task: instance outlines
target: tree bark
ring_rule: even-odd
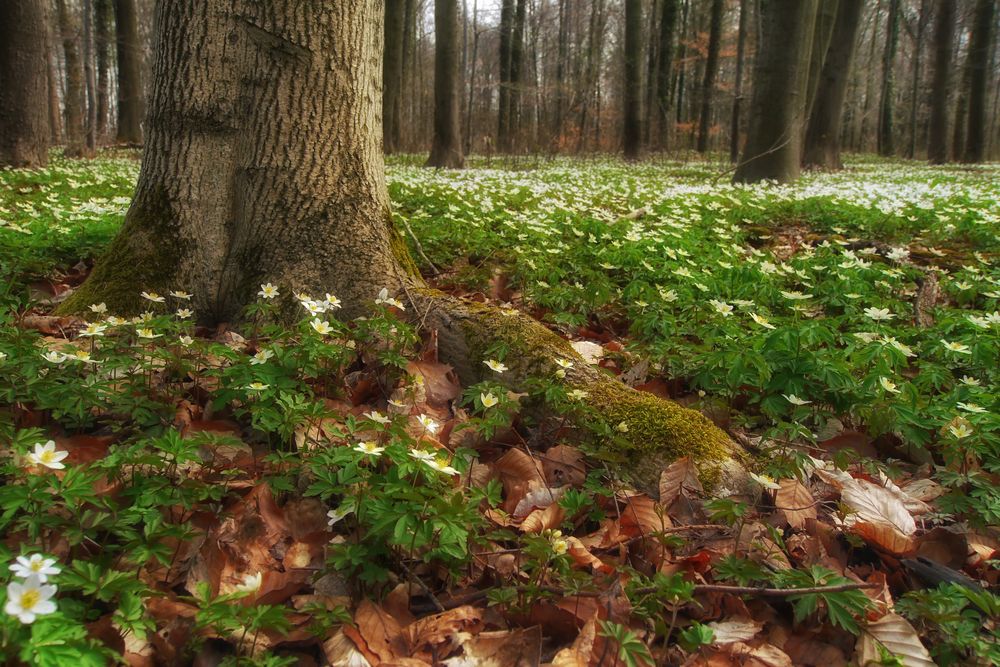
[[[825,0],[819,4],[814,27],[813,44],[811,52],[805,106],[805,119],[810,117],[815,99],[820,83],[820,79],[831,43],[839,5],[839,0]]]
[[[66,94],[64,99],[65,111],[66,155],[70,157],[80,157],[86,154],[85,133],[85,111],[86,107],[83,63],[80,51],[81,41],[79,16],[69,7],[66,0],[57,0],[57,4],[63,49],[66,74]]]
[[[963,161],[967,163],[978,163],[984,160],[986,145],[986,122],[987,86],[989,79],[992,50],[991,46],[996,0],[977,0],[969,46],[970,81],[965,151]]]
[[[383,130],[383,147],[385,153],[390,154],[399,150],[401,115],[401,91],[403,72],[403,42],[406,4],[404,0],[385,0],[383,72],[383,95],[382,108]]]
[[[966,58],[961,70],[961,77],[955,98],[955,109],[951,148],[952,160],[957,162],[964,159],[964,151],[966,144],[966,132],[969,104],[969,93],[971,86],[972,71],[971,54],[966,54]]]
[[[505,153],[511,151],[511,52],[515,7],[515,0],[502,0],[499,30],[499,70],[497,147],[499,151]]]
[[[47,0],[0,0],[0,166],[35,167],[46,165],[51,130],[49,121],[48,56],[49,36]]]
[[[625,0],[624,56],[623,133],[624,155],[626,160],[633,161],[640,159],[642,134],[641,125],[641,32],[642,9],[641,0]]]
[[[836,170],[842,168],[841,149],[842,121],[850,71],[853,63],[864,0],[840,0],[829,48],[819,79],[816,95],[808,122],[804,146],[803,163],[804,167]]]
[[[434,132],[432,150],[426,165],[432,167],[462,168],[464,163],[460,129],[460,104],[458,80],[459,69],[458,26],[458,0],[435,0],[435,66],[434,89]]]
[[[883,156],[890,156],[895,154],[894,133],[895,77],[894,67],[898,43],[900,4],[899,0],[890,0],[889,11],[886,28],[887,32],[882,62],[882,85],[879,112],[878,141],[877,145],[879,154]]]
[[[96,153],[97,139],[97,81],[94,64],[93,0],[83,0],[82,6],[83,12],[83,56],[85,80],[86,100],[85,142],[87,155],[92,156]]]
[[[507,130],[509,145],[508,150],[513,152],[517,148],[520,138],[522,122],[521,105],[521,94],[524,82],[525,40],[525,29],[527,5],[526,0],[517,0],[511,37],[510,58],[509,113]]]
[[[158,32],[146,150],[134,201],[119,236],[84,284],[60,309],[72,313],[100,300],[119,315],[143,310],[139,289],[187,289],[202,324],[231,321],[255,296],[260,281],[279,284],[284,304],[291,305],[293,292],[338,295],[347,318],[369,313],[372,300],[383,286],[406,301],[409,316],[438,332],[439,354],[468,385],[485,376],[484,356],[496,340],[511,349],[510,367],[502,378],[515,390],[524,389],[528,377],[552,376],[559,356],[575,362],[565,378],[569,386],[587,392],[583,399],[608,433],[622,422],[628,427],[617,447],[640,483],[651,488],[667,460],[689,454],[701,464],[705,480],[733,487],[742,471],[739,448],[699,413],[631,389],[586,363],[567,342],[524,314],[506,315],[489,306],[447,296],[425,287],[391,225],[379,137],[379,90],[382,37],[380,1],[311,3],[271,0],[263,12],[260,0],[173,0],[158,4]]]
[[[105,141],[108,135],[108,127],[110,103],[110,51],[112,12],[111,0],[95,0],[94,6],[95,12],[95,41],[97,69],[96,133],[99,142]]]
[[[47,46],[48,75],[47,79],[48,89],[48,110],[50,133],[50,140],[52,145],[57,145],[63,143],[63,126],[60,88],[61,90],[58,50],[60,41],[50,25],[46,35],[48,39]]]
[[[722,0],[712,0],[708,48],[704,74],[701,87],[701,105],[699,117],[699,127],[697,141],[697,151],[704,154],[707,150],[711,122],[712,103],[718,66],[724,5]]]
[[[734,175],[734,182],[754,182],[771,179],[784,183],[795,180],[800,172],[803,118],[808,71],[817,5],[816,0],[761,0],[760,6],[762,33],[754,68],[754,81],[746,145]]]
[[[735,74],[734,97],[731,116],[730,131],[730,161],[735,164],[738,160],[741,116],[741,107],[743,99],[743,78],[749,5],[749,0],[740,0]]]
[[[667,149],[670,126],[670,108],[671,86],[673,74],[673,58],[675,47],[675,37],[677,25],[677,18],[678,0],[662,0],[659,32],[657,77],[656,88],[657,124],[657,148],[663,152]]]
[[[136,0],[114,0],[116,32],[116,49],[118,72],[118,117],[117,140],[122,143],[143,144],[143,123],[145,111],[145,94],[143,88],[142,65],[142,43],[139,36]]]
[[[927,22],[928,0],[920,0],[916,31],[913,35],[913,59],[909,118],[910,140],[906,154],[909,159],[915,158],[917,143],[917,137],[919,133],[918,122],[918,104],[922,83],[922,64],[924,44],[924,37]]]
[[[948,100],[950,92],[950,78],[952,65],[956,6],[956,0],[939,0],[936,4],[933,42],[934,58],[931,98],[930,120],[928,144],[928,158],[931,164],[943,164],[948,161]]]

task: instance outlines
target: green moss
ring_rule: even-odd
[[[387,213],[388,224],[389,228],[389,240],[391,253],[398,264],[409,278],[420,279],[420,274],[419,269],[413,258],[405,239],[392,222],[391,215]]]

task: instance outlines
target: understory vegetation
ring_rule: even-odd
[[[182,289],[159,295],[134,286],[150,306],[146,315],[125,321],[96,302],[85,319],[53,316],[50,310],[80,284],[121,224],[139,170],[133,155],[109,153],[90,162],[55,158],[45,170],[0,170],[0,602],[0,654],[12,664],[175,664],[199,658],[227,665],[498,664],[608,665],[987,664],[1000,662],[1000,559],[1000,167],[941,168],[872,159],[854,161],[845,172],[809,175],[793,186],[730,186],[711,163],[572,161],[503,165],[472,159],[464,172],[431,171],[400,157],[387,170],[395,218],[428,282],[447,292],[531,314],[568,339],[585,359],[634,387],[700,410],[754,455],[753,475],[745,488],[706,488],[688,457],[664,469],[657,489],[633,490],[625,471],[639,464],[608,454],[626,426],[602,422],[558,369],[515,395],[503,381],[516,349],[489,348],[486,381],[464,388],[437,356],[434,336],[405,319],[411,304],[373,293],[368,317],[342,322],[336,294],[297,295],[303,319],[291,328],[277,323],[275,301],[289,286],[263,285],[243,324],[210,330],[194,326]]]

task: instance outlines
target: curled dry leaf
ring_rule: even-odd
[[[912,551],[914,544],[913,536],[916,531],[916,524],[912,516],[898,497],[884,488],[865,480],[852,479],[851,483],[845,484],[842,491],[842,501],[856,513],[846,516],[845,524],[850,530],[876,546],[895,555],[901,555]]]
[[[593,570],[608,573],[613,572],[614,568],[604,562],[589,551],[578,538],[573,537],[566,538],[569,545],[568,553],[576,564],[593,568]]]
[[[568,487],[549,488],[543,485],[533,489],[519,501],[513,512],[513,517],[518,519],[526,517],[533,510],[546,508],[553,504],[558,502],[565,492]]]
[[[338,629],[331,637],[324,641],[322,647],[323,653],[331,667],[371,667],[371,663],[365,656],[345,634],[342,629]]]
[[[553,529],[559,526],[565,517],[565,512],[561,506],[557,504],[552,504],[545,508],[532,511],[524,520],[521,524],[521,530],[527,533],[540,533],[547,529]]]
[[[434,656],[446,654],[450,648],[455,647],[460,643],[460,635],[466,633],[476,634],[483,629],[483,610],[468,605],[464,605],[441,613],[421,618],[408,625],[403,632],[409,648],[409,655],[421,659],[431,660]]]
[[[754,664],[763,667],[793,667],[792,661],[788,654],[770,643],[749,644],[742,642],[735,642],[725,647],[731,654],[740,658],[742,664]]]
[[[944,494],[946,490],[943,486],[928,478],[914,480],[901,487],[901,490],[908,496],[925,503],[930,502]]]
[[[637,537],[664,530],[673,525],[661,505],[648,496],[640,494],[629,497],[624,502],[620,512],[620,524],[622,533],[628,537]]]
[[[418,383],[422,384],[425,393],[427,406],[438,409],[446,409],[452,401],[460,397],[462,389],[456,374],[450,365],[436,362],[418,361],[412,361],[407,364],[407,372],[416,378]]]
[[[709,623],[708,627],[712,629],[714,635],[713,644],[719,645],[737,642],[745,642],[754,638],[763,629],[763,623],[746,618],[735,618],[729,620]]]
[[[596,637],[596,623],[597,615],[593,614],[586,622],[571,647],[561,649],[552,660],[551,667],[588,667],[591,661]]]
[[[659,493],[660,503],[668,509],[682,494],[702,494],[704,490],[699,480],[697,469],[692,458],[689,456],[678,459],[668,466],[661,474],[659,482]]]
[[[864,628],[856,646],[856,661],[862,667],[882,664],[880,647],[899,657],[905,667],[935,667],[935,663],[922,643],[915,629],[907,620],[896,614],[888,614],[879,620],[868,623]]]
[[[558,445],[547,450],[540,458],[542,463],[546,481],[551,486],[570,486],[574,487],[582,485],[586,478],[586,470],[583,453],[577,448],[567,445]]]
[[[404,657],[408,654],[406,640],[397,621],[380,607],[369,600],[362,600],[357,609],[354,620],[357,627],[344,626],[343,631],[371,663],[389,662],[399,657]]]
[[[536,626],[510,631],[483,632],[466,640],[462,645],[463,655],[454,657],[444,661],[445,667],[538,667],[540,661],[542,638],[541,627]]]
[[[574,350],[589,364],[595,364],[604,356],[605,352],[604,348],[600,344],[589,341],[581,340],[570,343]]]
[[[817,512],[815,506],[815,501],[809,489],[795,479],[784,479],[779,482],[779,488],[776,492],[775,499],[775,505],[790,526],[796,529],[804,529],[807,520],[817,518]]]

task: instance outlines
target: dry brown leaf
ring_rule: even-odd
[[[540,660],[542,635],[540,626],[508,631],[483,632],[463,642],[463,655],[454,657],[444,661],[445,667],[538,667]]]
[[[971,552],[967,564],[971,566],[977,566],[987,560],[993,559],[1000,550],[1000,540],[991,535],[979,533],[968,533],[967,538]]]
[[[745,642],[754,638],[762,629],[764,624],[747,618],[735,618],[723,621],[709,623],[707,627],[711,628],[714,634],[713,644],[720,645],[735,642]]]
[[[544,485],[544,481],[540,464],[527,453],[520,449],[511,449],[493,464],[493,468],[500,476],[504,489],[504,498],[503,509],[508,512],[512,512],[523,497],[533,488]]]
[[[659,481],[659,498],[662,505],[668,508],[686,491],[692,494],[702,494],[704,490],[698,478],[698,471],[692,458],[689,456],[678,459],[668,466],[661,474]]]
[[[789,525],[796,529],[804,529],[807,519],[817,519],[817,513],[814,499],[808,488],[795,479],[784,479],[779,482],[779,488],[776,492],[775,499],[775,506],[781,511]]]
[[[621,517],[620,522],[622,533],[629,537],[637,537],[664,530],[672,525],[661,505],[648,496],[640,494],[632,496],[626,499],[620,511]]]
[[[567,445],[557,445],[549,449],[540,457],[547,483],[552,486],[570,486],[574,487],[582,485],[586,478],[586,470],[583,453],[577,448]]]
[[[568,487],[549,488],[545,486],[541,486],[530,491],[518,503],[513,512],[513,518],[518,519],[523,518],[536,509],[543,509],[559,501],[564,494]]]
[[[850,530],[877,546],[895,555],[901,555],[912,551],[914,544],[913,536],[916,531],[916,524],[912,516],[898,497],[888,490],[865,480],[852,479],[850,483],[845,484],[842,491],[842,501],[856,513],[846,516],[845,524]]]
[[[903,667],[935,667],[935,663],[922,643],[916,631],[907,620],[896,614],[888,614],[878,620],[867,624],[858,640],[856,651],[856,662],[862,667],[881,664],[880,646],[902,659]]]
[[[741,641],[725,645],[724,650],[729,651],[732,655],[737,656],[746,664],[755,664],[768,667],[793,667],[792,659],[783,651],[770,643],[748,644]]]
[[[450,365],[436,362],[420,361],[410,361],[407,365],[407,372],[414,377],[419,378],[418,383],[422,383],[426,396],[426,403],[433,408],[444,409],[448,407],[450,403],[461,395],[462,388],[454,371]]]
[[[543,509],[535,510],[526,517],[520,526],[521,530],[527,533],[540,533],[545,530],[557,528],[561,524],[565,517],[565,511],[559,504],[553,504]]]
[[[394,618],[368,599],[361,601],[355,613],[356,629],[350,626],[344,626],[344,632],[357,646],[360,651],[373,663],[387,662],[399,657],[407,656],[406,638],[403,636],[402,629]]]
[[[581,340],[579,341],[574,341],[570,344],[576,352],[589,364],[595,364],[604,356],[605,352],[604,348],[600,344],[589,341]]]
[[[464,605],[447,611],[418,619],[406,627],[404,632],[409,648],[409,656],[430,661],[435,656],[447,652],[447,648],[455,646],[459,643],[458,633],[477,634],[483,627],[483,610],[468,605]]]
[[[939,526],[918,538],[917,555],[924,557],[951,568],[960,570],[965,566],[970,550],[968,538],[960,528]]]
[[[338,629],[333,635],[322,644],[323,653],[331,667],[371,667],[371,663],[365,656],[346,635],[342,629]]]
[[[553,659],[551,667],[587,667],[591,661],[596,635],[596,626],[597,614],[595,613],[586,622],[571,647],[560,650]]]
[[[908,496],[926,503],[935,499],[946,493],[946,489],[941,485],[930,479],[919,479],[911,481],[900,489]]]
[[[593,555],[579,539],[575,537],[566,538],[569,545],[568,553],[577,565],[589,566],[595,570],[609,573],[613,572],[614,568],[604,562],[599,558]]]

